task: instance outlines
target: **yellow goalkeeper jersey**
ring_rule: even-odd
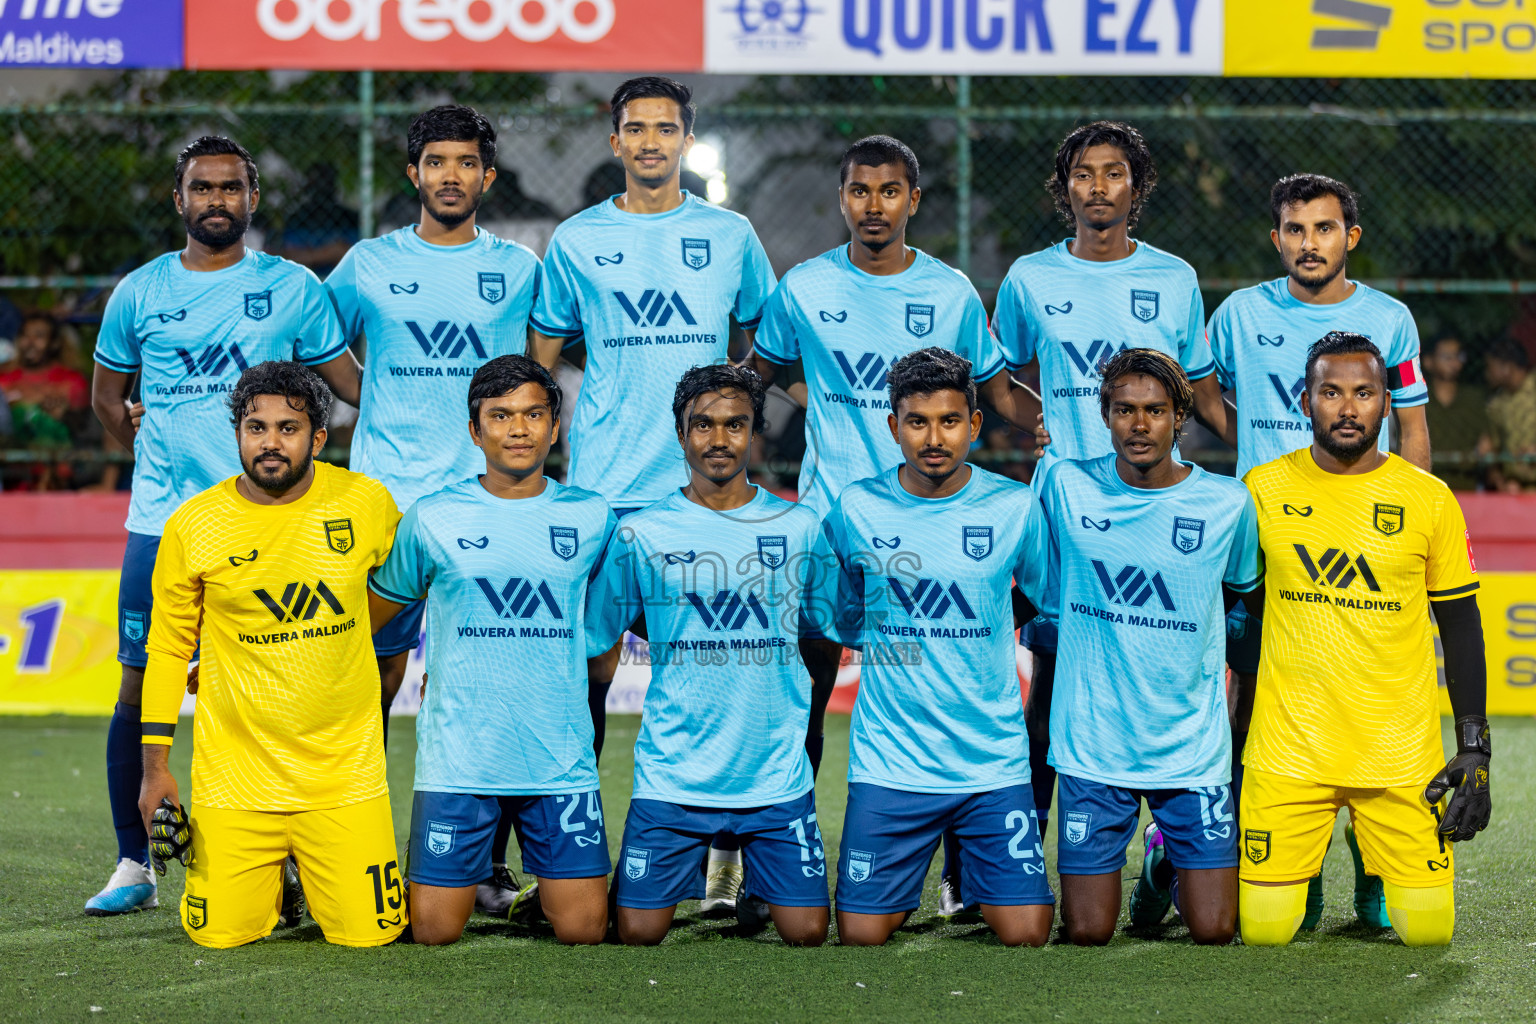
[[[272,811],[312,810],[349,805],[387,793],[379,700],[380,682],[372,646],[366,584],[369,572],[385,561],[400,514],[384,486],[368,477],[317,461],[311,488],[294,503],[262,506],[240,496],[233,477],[185,501],[167,522],[153,573],[153,604],[142,712],[144,743],[170,743],[185,683],[187,663],[201,641],[200,677],[194,722],[192,794],[198,804],[217,808]]]
[[[1245,479],[1257,506],[1267,576],[1261,662],[1251,730],[1243,758],[1246,765],[1293,778],[1348,787],[1372,788],[1426,783],[1443,765],[1436,668],[1429,603],[1472,595],[1479,586],[1463,512],[1446,484],[1394,455],[1365,475],[1339,475],[1321,470],[1307,447],[1250,470]]]

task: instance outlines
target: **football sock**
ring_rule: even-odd
[[[823,734],[807,735],[805,743],[805,748],[811,764],[814,779],[818,775],[824,749],[825,738]]]
[[[491,858],[494,865],[506,863],[508,845],[513,826],[513,815],[505,803],[500,803],[501,813],[493,838],[493,842],[491,850]]]
[[[392,704],[392,699],[381,697],[382,723],[382,739],[385,749],[387,749],[389,734],[390,708]]]
[[[1057,776],[1056,770],[1047,763],[1049,743],[1037,743],[1031,738],[1029,745],[1029,751],[1031,782],[1038,823],[1042,841],[1048,824],[1052,798]]]
[[[1446,945],[1451,942],[1455,924],[1455,912],[1452,882],[1425,888],[1414,888],[1399,886],[1383,879],[1388,916],[1395,931],[1406,946]]]
[[[1240,924],[1243,943],[1249,946],[1282,946],[1288,944],[1296,933],[1306,909],[1307,884],[1303,883],[1281,886],[1262,886],[1240,880]]]
[[[138,805],[142,776],[141,707],[119,701],[115,705],[107,737],[107,774],[110,806],[117,839],[119,859],[128,858],[141,863],[148,863],[148,839]]]
[[[960,845],[957,836],[953,830],[946,829],[942,837],[944,857],[941,872],[941,878],[948,878],[960,871]]]
[[[606,701],[612,680],[605,683],[589,681],[589,711],[591,715],[594,731],[594,754],[600,759],[604,744],[606,729]]]

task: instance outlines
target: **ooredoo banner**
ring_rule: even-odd
[[[180,68],[182,60],[183,0],[0,0],[0,67]]]
[[[659,71],[697,71],[704,61],[700,0],[186,0],[186,66],[190,68],[345,70],[349,69],[522,71],[644,69]]]
[[[705,0],[707,72],[918,74],[956,74],[1221,75],[1223,0]]]

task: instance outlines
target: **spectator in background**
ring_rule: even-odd
[[[25,316],[16,338],[16,367],[0,374],[0,390],[11,407],[15,445],[31,448],[71,448],[75,433],[84,425],[90,407],[89,386],[82,373],[63,364],[64,339],[55,318],[41,312]],[[37,463],[27,466],[17,484],[22,489],[49,490],[68,488],[72,474],[67,464]]]
[[[1487,402],[1488,431],[1480,445],[1480,451],[1504,457],[1490,472],[1490,482],[1495,489],[1510,493],[1536,489],[1536,462],[1518,461],[1519,456],[1536,456],[1536,377],[1530,372],[1530,357],[1523,346],[1511,339],[1502,339],[1491,348],[1486,358],[1486,378],[1497,394]]]
[[[1429,397],[1426,413],[1437,462],[1448,455],[1469,459],[1477,452],[1480,439],[1488,432],[1486,393],[1480,386],[1459,381],[1467,360],[1465,348],[1457,337],[1442,337],[1424,352],[1423,365],[1429,383]],[[1476,466],[1466,462],[1459,464],[1447,462],[1437,473],[1454,490],[1475,490],[1481,475]]]

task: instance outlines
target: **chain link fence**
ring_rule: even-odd
[[[1461,486],[1477,485],[1484,351],[1509,336],[1536,353],[1536,194],[1524,169],[1536,163],[1536,82],[1174,78],[700,77],[697,135],[705,155],[686,184],[752,219],[778,272],[846,240],[836,201],[837,158],[852,140],[877,131],[904,139],[922,160],[923,204],[910,229],[911,242],[968,272],[988,304],[1013,258],[1057,242],[1066,232],[1044,187],[1057,142],[1072,126],[1101,116],[1129,120],[1149,138],[1161,175],[1136,234],[1187,259],[1201,275],[1209,311],[1231,290],[1281,273],[1269,235],[1268,191],[1275,178],[1304,169],[1340,177],[1361,193],[1365,235],[1351,262],[1351,274],[1395,293],[1414,310],[1428,355],[1440,337],[1462,340],[1462,398],[1441,411],[1436,458]],[[558,221],[622,188],[622,172],[608,150],[607,92],[622,77],[469,73],[131,72],[46,104],[0,107],[0,340],[17,336],[21,311],[46,309],[66,319],[66,357],[86,373],[99,315],[114,281],[145,260],[182,244],[182,227],[169,201],[175,152],[200,133],[228,134],[252,150],[261,169],[262,201],[253,225],[255,245],[326,271],[355,240],[417,220],[417,199],[405,176],[405,129],[415,112],[442,101],[474,104],[500,128],[499,180],[481,210],[481,224],[541,251]],[[16,440],[37,444],[12,422],[7,486],[46,486]],[[65,447],[97,449],[88,416],[77,416]],[[993,458],[1017,459],[1010,439],[998,437]],[[100,470],[84,469],[63,482],[102,481]]]

